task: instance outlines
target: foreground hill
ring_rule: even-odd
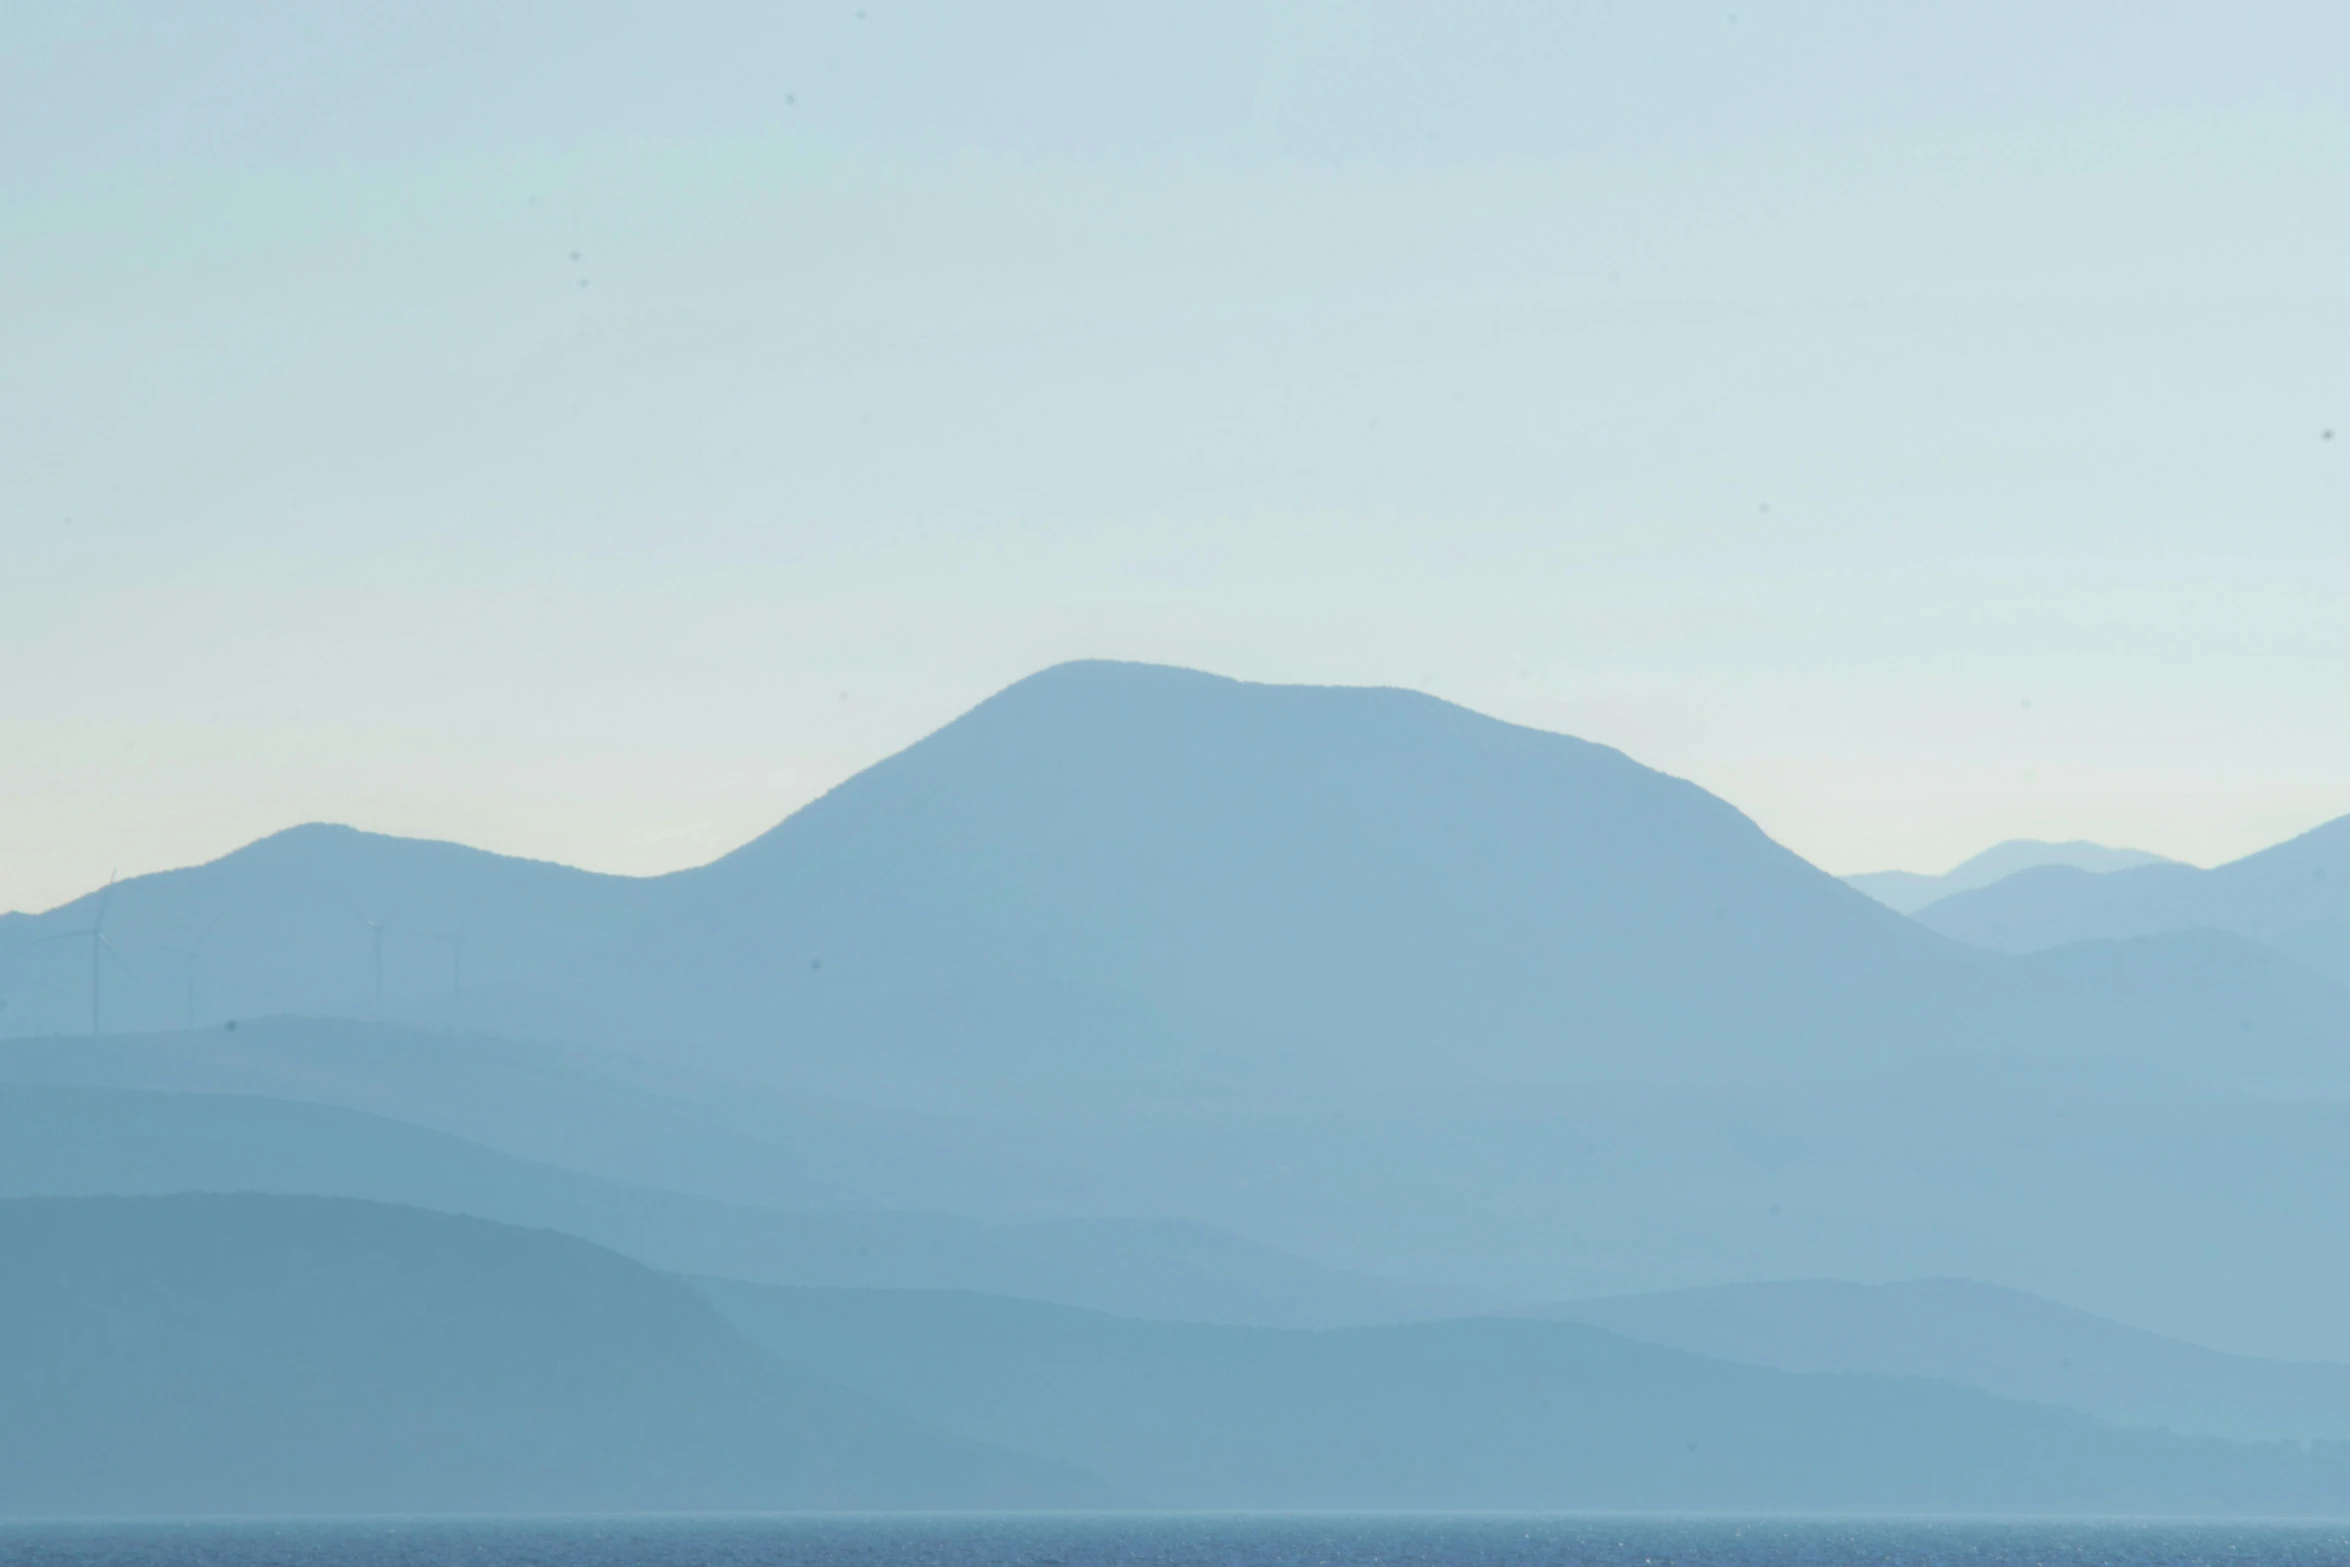
[[[576,1235],[656,1267],[783,1283],[969,1289],[1191,1320],[1307,1325],[1404,1320],[1469,1310],[1476,1296],[1341,1272],[1197,1224],[1097,1218],[998,1224],[938,1213],[754,1207],[601,1179],[495,1153],[452,1136],[351,1111],[268,1098],[0,1084],[0,1196],[164,1195],[183,1192],[255,1192],[356,1198],[459,1214]]]
[[[258,1195],[0,1201],[0,1491],[0,1511],[16,1515],[608,1511],[865,1506],[1051,1505],[1099,1499],[1102,1490],[1077,1471],[937,1434],[903,1415],[761,1355],[680,1283],[569,1237],[371,1204]]]
[[[1714,1361],[1570,1323],[1482,1320],[1311,1332],[1138,1323],[1078,1311],[954,1294],[796,1291],[704,1282],[727,1317],[772,1351],[959,1432],[1084,1464],[1141,1502],[1172,1507],[2336,1514],[2350,1506],[2350,1446],[2246,1445],[2116,1429],[2079,1415],[1933,1382],[1860,1376],[1801,1376]]]
[[[1919,912],[1920,922],[1961,940],[2001,952],[2030,952],[2097,938],[2124,938],[2200,929],[2223,930],[2263,943],[2311,968],[2350,984],[2350,817],[2344,817],[2276,846],[2213,869],[2161,864],[2098,877],[2057,867],[2026,872],[1973,892],[1940,900]]]
[[[1946,1380],[2012,1398],[2075,1409],[2118,1424],[2245,1439],[2350,1440],[2350,1364],[2288,1362],[2229,1355],[2132,1328],[2017,1291],[1963,1280],[1939,1279],[1880,1285],[1812,1281],[1742,1284],[1572,1302],[1544,1309],[1543,1315],[1605,1328],[1637,1339],[1736,1362],[1798,1372],[1847,1372]]]

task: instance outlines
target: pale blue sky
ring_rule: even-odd
[[[48,906],[106,877],[205,858],[292,821],[324,818],[632,872],[706,859],[1012,679],[1067,656],[1145,657],[1259,679],[1402,684],[1611,744],[1717,791],[1829,869],[1941,868],[2003,836],[2092,837],[2212,862],[2350,810],[2350,12],[2312,5],[901,5],[234,7],[0,7],[0,908]]]

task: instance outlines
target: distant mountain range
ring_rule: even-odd
[[[2237,1068],[2239,1022],[2257,1021],[2253,1077],[2328,1092],[2350,1090],[2350,990],[2283,973],[2256,951],[2189,932],[2084,965],[2018,963],[1927,931],[1802,862],[1717,798],[1599,746],[1501,723],[1408,691],[1258,686],[1151,666],[1075,663],[1025,680],[715,863],[639,881],[321,827],[295,829],[203,867],[140,878],[42,915],[0,919],[11,1033],[68,1033],[87,1026],[98,916],[129,973],[100,964],[101,1025],[153,1029],[288,1012],[364,1015],[621,1048],[651,1060],[902,1108],[1111,1107],[1385,1092],[1405,1099],[1461,1083],[1636,1081],[1694,1084],[1851,1077],[1951,1051],[2130,1061],[2224,1078]]]
[[[2058,866],[2095,874],[2172,862],[2145,851],[2113,848],[2085,841],[2009,840],[1991,847],[1939,876],[1898,870],[1845,876],[1844,882],[1901,913],[1913,914],[1942,898],[1982,888],[2026,870]]]
[[[20,1350],[14,1387],[72,1438],[0,1510],[51,1494],[104,1510],[175,1495],[473,1506],[457,1468],[387,1460],[372,1492],[346,1439],[302,1439],[382,1397],[416,1452],[429,1425],[327,1331],[342,1297],[302,1296],[293,1256],[339,1257],[317,1214],[418,1213],[345,1225],[359,1249],[320,1277],[375,1294],[351,1331],[405,1345],[402,1377],[454,1399],[467,1375],[456,1283],[434,1249],[506,1226],[585,1250],[542,1253],[499,1338],[599,1267],[641,1322],[581,1322],[565,1350],[618,1375],[641,1328],[662,1372],[567,1407],[542,1382],[485,1382],[482,1427],[514,1432],[519,1468],[480,1467],[481,1506],[588,1505],[538,1459],[555,1429],[733,1432],[704,1492],[617,1436],[594,1440],[602,1494],[717,1506],[1087,1494],[1195,1505],[1322,1505],[2320,1509],[2349,1505],[2336,1454],[2217,1441],[2338,1436],[2350,1299],[2350,963],[2343,962],[2344,823],[2228,867],[2026,868],[1904,916],[1782,850],[1726,803],[1600,746],[1505,725],[1410,692],[1261,687],[1142,665],[1077,664],[1029,679],[707,867],[638,880],[315,826],[0,925],[0,1209],[0,1253],[128,1292],[119,1338],[73,1341],[96,1409],[155,1427],[115,1493],[73,1458],[99,1439]],[[157,1213],[186,1215],[317,1320],[289,1324],[198,1274],[123,1271]],[[1,1266],[30,1334],[115,1317]],[[158,1374],[210,1334],[225,1350],[146,1411],[106,1357]],[[711,1390],[747,1354],[801,1448]],[[248,1469],[203,1468],[172,1407],[247,1434]],[[263,1329],[325,1370],[308,1405],[271,1365]],[[735,1326],[689,1311],[654,1268],[706,1276]],[[1506,1316],[1550,1299],[1576,1322]],[[262,1206],[169,1207],[190,1192]],[[1757,1283],[1943,1278],[1986,1284]]]
[[[683,1284],[570,1237],[393,1207],[313,1198],[240,1195],[0,1201],[0,1514],[45,1516],[741,1510],[790,1507],[1079,1505],[1109,1500],[1108,1489],[1082,1471],[952,1437],[756,1350]]]
[[[2160,864],[2097,877],[2055,867],[2026,872],[1976,891],[1942,900],[1920,914],[1921,922],[1961,940],[2002,952],[2033,952],[2091,940],[2120,940],[2191,930],[2227,931],[2260,943],[2342,983],[2350,983],[2350,817],[2211,870]]]

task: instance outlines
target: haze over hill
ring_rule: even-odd
[[[573,1234],[658,1268],[778,1283],[968,1289],[1097,1307],[1133,1315],[1277,1325],[1335,1325],[1456,1314],[1484,1305],[1475,1294],[1340,1272],[1195,1223],[1103,1217],[992,1225],[948,1214],[853,1208],[779,1209],[747,1206],[606,1180],[499,1155],[450,1136],[348,1111],[273,1099],[0,1084],[0,1197],[256,1192],[358,1198]]]
[[[2256,1440],[2350,1440],[2350,1364],[2293,1362],[2225,1355],[2075,1311],[2021,1292],[1965,1280],[1936,1279],[1870,1286],[1824,1280],[1745,1284],[1568,1302],[1538,1314],[1603,1327],[1636,1339],[1726,1360],[1795,1372],[1846,1372],[1955,1382],[2014,1399],[2075,1409],[2118,1425]]]
[[[1104,1489],[1079,1471],[948,1436],[756,1351],[682,1284],[573,1238],[374,1204],[252,1195],[0,1201],[0,1426],[0,1512],[15,1515],[660,1511],[822,1506],[1063,1505],[1104,1499]]]
[[[637,883],[317,828],[280,836],[209,867],[124,884],[107,904],[110,935],[140,973],[174,973],[164,946],[198,939],[197,993],[253,1007],[372,1011],[376,921],[381,922],[386,1009],[551,1038],[597,1040],[664,1061],[899,1106],[1161,1105],[1172,1099],[1426,1091],[1444,1084],[1600,1080],[1707,1083],[1847,1077],[1954,1050],[2132,1063],[2172,1074],[2344,1089],[2350,993],[2279,969],[2251,948],[2186,937],[2090,962],[2016,963],[1935,936],[1805,864],[1720,800],[1605,748],[1490,720],[1408,691],[1258,686],[1148,665],[1072,664],[1027,679],[709,866]],[[87,1015],[86,941],[12,949],[15,1031],[61,1031]],[[21,944],[88,927],[97,895],[0,931]],[[165,1027],[188,1014],[181,990],[145,985],[146,1018]],[[418,948],[400,932],[463,928],[467,965],[460,995],[452,941]]]
[[[757,1204],[873,1208],[998,1221],[1131,1219],[1205,1226],[1338,1270],[1525,1301],[1778,1277],[1980,1277],[2218,1347],[2297,1358],[2350,1355],[2336,1302],[2350,1281],[2326,1237],[2350,1167],[2331,1143],[2350,1084],[2350,990],[2269,945],[2228,931],[2180,930],[2003,956],[1930,932],[1800,861],[1725,803],[1603,747],[1503,724],[1411,692],[1260,686],[1152,666],[1066,664],[1022,682],[710,866],[639,882],[321,828],[282,835],[211,866],[123,883],[107,903],[107,932],[166,1030],[188,1016],[168,947],[196,937],[197,1020],[213,981],[247,1005],[317,1002],[308,964],[343,990],[330,1011],[374,1011],[372,919],[381,923],[386,1023],[289,1019],[138,1041],[19,1040],[0,1070],[29,1080],[296,1096],[394,1115],[579,1172]],[[92,899],[8,924],[5,968],[13,1028],[86,1013]]]
[[[13,1042],[0,1048],[0,1081],[269,1095],[366,1108],[634,1187],[677,1185],[664,1171],[704,1178],[693,1189],[757,1206],[865,1207],[859,1259],[823,1245],[793,1254],[849,1270],[800,1278],[970,1284],[1162,1316],[1199,1312],[1245,1321],[1383,1320],[1449,1297],[1366,1285],[1364,1274],[1522,1302],[1768,1278],[1894,1279],[1950,1274],[1991,1280],[2193,1341],[2274,1357],[2350,1358],[2340,1299],[2350,1291],[2350,1260],[2331,1239],[2350,1192],[2350,1106],[2229,1099],[2140,1077],[2117,1099],[2110,1071],[2079,1081],[1987,1060],[1924,1064],[1914,1075],[1849,1084],[1707,1089],[1632,1086],[1460,1088],[1403,1104],[1334,1090],[1320,1103],[922,1116],[654,1072],[606,1079],[592,1057],[566,1075],[551,1048],[326,1020],[247,1026],[232,1034]],[[1203,1225],[1323,1265],[1320,1275],[1257,1267],[1246,1251],[1192,1244]],[[988,1271],[1020,1256],[1025,1283]]]
[[[2058,864],[2094,874],[2169,862],[2164,857],[2139,850],[2109,847],[2081,840],[2059,842],[2019,839],[1999,843],[1939,875],[1895,870],[1844,876],[1843,881],[1899,912],[1913,914],[1940,898],[1986,886],[2025,870]]]
[[[1150,1504],[1215,1508],[1349,1508],[2337,1514],[2350,1505],[2350,1444],[2238,1446],[2116,1428],[2071,1413],[1914,1378],[1788,1375],[1643,1344],[1580,1324],[1490,1319],[1312,1332],[1138,1323],[1081,1311],[953,1293],[784,1290],[709,1282],[702,1286],[734,1325],[773,1352],[957,1432],[1082,1464]]]
[[[2093,939],[2118,939],[2202,929],[2223,930],[2263,943],[2334,979],[2350,984],[2350,815],[2252,855],[2208,870],[2178,865],[2152,866],[2094,877],[2056,868],[2027,872],[1977,891],[1941,900],[1919,914],[1922,923],[1972,944],[2004,952],[2032,952]]]

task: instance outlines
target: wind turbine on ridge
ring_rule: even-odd
[[[90,927],[62,932],[38,939],[33,945],[88,937],[91,944],[90,1017],[92,1038],[99,1037],[101,1021],[101,983],[103,958],[110,955],[135,985],[136,977],[118,951],[103,937],[103,923],[118,873],[111,873],[108,882],[102,891]]]
[[[383,1013],[383,939],[387,928],[382,922],[369,918],[364,921],[370,935],[370,945],[374,1015],[380,1019]]]
[[[184,960],[187,965],[185,1008],[182,1033],[193,1033],[194,1001],[198,969],[203,949],[212,933],[208,928],[191,947],[186,949],[165,946],[160,949],[170,955]]]
[[[462,974],[466,935],[480,898],[478,887],[469,899],[454,931],[428,933],[436,939],[448,943],[451,951],[451,970],[452,1026],[456,1025],[462,1004]]]

